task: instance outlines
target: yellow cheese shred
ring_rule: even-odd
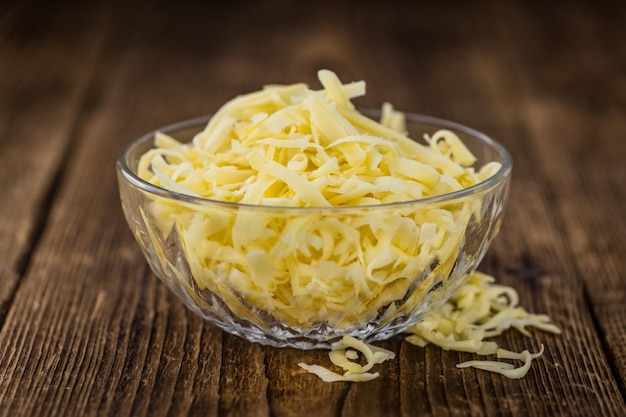
[[[525,363],[522,366],[515,368],[512,364],[498,361],[477,360],[467,361],[456,365],[459,368],[473,367],[475,368],[501,374],[511,379],[517,379],[522,378],[529,372],[532,360],[537,358],[543,354],[544,350],[544,346],[542,344],[539,353],[532,354],[527,350],[525,350],[520,353],[512,352],[502,349],[498,349],[496,357],[500,358],[521,360]]]
[[[310,365],[303,363],[298,363],[299,366],[307,371],[316,375],[325,382],[335,382],[339,381],[350,382],[360,382],[372,380],[379,376],[379,372],[369,373],[373,366],[395,358],[395,353],[385,349],[360,341],[353,337],[349,336],[344,336],[339,344],[335,346],[329,353],[329,357],[332,363],[344,370],[343,374],[332,371],[319,365]],[[366,361],[365,366],[355,361],[359,359],[358,351],[362,354]]]

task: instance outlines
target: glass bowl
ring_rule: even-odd
[[[466,282],[467,276],[476,269],[500,226],[509,186],[512,162],[505,148],[482,133],[456,123],[422,115],[406,114],[409,137],[418,138],[441,129],[453,130],[477,158],[476,167],[492,161],[501,162],[501,168],[489,178],[471,187],[447,194],[413,201],[369,206],[320,208],[254,206],[197,198],[156,187],[138,177],[137,168],[140,156],[153,147],[153,131],[130,143],[117,160],[120,196],[125,217],[153,272],[193,311],[226,331],[251,341],[278,347],[293,347],[302,349],[327,348],[347,334],[368,342],[388,338],[405,330],[432,313]],[[204,117],[157,129],[184,142],[203,129],[211,117]]]

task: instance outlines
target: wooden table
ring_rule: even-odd
[[[3,2],[0,6],[0,187],[0,416],[286,416],[293,415],[338,416],[483,416],[626,415],[626,219],[626,7],[624,2],[596,6],[589,2],[487,2],[411,5],[407,2],[208,2],[204,5],[172,1],[118,2]],[[377,107],[387,99],[400,109],[442,117],[470,125],[497,138],[511,151],[516,166],[504,225],[480,268],[517,289],[527,310],[548,314],[564,332],[560,337],[534,331],[530,339],[511,331],[497,340],[502,346],[515,350],[547,348],[524,379],[511,380],[486,372],[454,367],[474,355],[410,346],[401,336],[381,344],[399,355],[379,368],[382,377],[369,383],[325,383],[299,369],[297,362],[326,363],[326,352],[268,348],[226,334],[190,313],[149,270],[122,216],[116,183],[115,160],[125,145],[142,133],[173,122],[212,113],[227,99],[271,83],[307,82],[317,88],[316,71],[323,67],[336,71],[344,81],[367,80],[369,94],[355,103],[363,107]]]

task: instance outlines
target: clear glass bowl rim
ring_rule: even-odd
[[[479,131],[456,122],[436,117],[405,112],[407,122],[412,122],[426,124],[445,129],[461,132],[471,136],[495,150],[501,157],[501,167],[496,173],[485,180],[472,186],[453,192],[425,198],[376,205],[320,207],[316,206],[304,207],[295,207],[245,204],[211,199],[186,195],[156,186],[142,179],[128,166],[127,157],[133,148],[146,141],[153,139],[156,132],[168,133],[197,126],[204,127],[212,117],[211,115],[190,119],[167,125],[144,134],[127,145],[118,158],[116,166],[118,171],[126,181],[138,188],[153,195],[182,202],[200,205],[215,205],[227,207],[264,210],[271,209],[289,212],[328,211],[337,211],[390,209],[438,204],[452,203],[457,200],[483,193],[495,187],[510,176],[512,169],[512,159],[506,148],[494,139]],[[380,110],[358,109],[364,114],[370,117],[380,116]]]

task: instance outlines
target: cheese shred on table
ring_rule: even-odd
[[[343,369],[344,373],[340,374],[318,365],[310,365],[303,363],[297,364],[302,368],[309,372],[314,374],[326,382],[335,382],[339,381],[350,382],[360,382],[372,380],[379,376],[378,372],[371,373],[369,372],[373,366],[395,358],[395,353],[391,351],[360,341],[353,337],[349,336],[345,336],[338,345],[334,346],[329,353],[329,358],[334,365]],[[359,353],[363,356],[366,361],[365,365],[361,365],[358,361],[360,357]]]
[[[467,284],[455,292],[451,298],[436,312],[406,331],[406,341],[422,348],[431,343],[447,350],[473,353],[485,356],[494,356],[498,359],[522,361],[524,363],[517,367],[511,363],[498,360],[471,360],[457,364],[458,369],[470,367],[500,374],[511,379],[523,378],[530,369],[532,361],[543,354],[544,346],[535,354],[526,349],[519,353],[500,348],[496,342],[484,340],[501,334],[508,329],[512,328],[529,337],[528,327],[559,335],[561,330],[550,322],[549,316],[530,313],[518,306],[519,298],[517,293],[513,288],[495,284],[493,277],[479,272],[472,273]],[[345,381],[359,382],[374,379],[379,374],[368,372],[372,367],[355,366],[344,356],[339,356],[340,360],[332,359],[336,352],[344,352],[349,347],[354,345],[353,340],[348,344],[345,339],[329,353],[332,363],[342,368],[346,372],[341,375],[319,365],[298,364],[303,368],[319,377],[326,382]],[[359,349],[367,358],[367,350],[380,349],[375,346],[363,344],[367,347]],[[384,359],[394,359],[391,354]],[[367,364],[373,363],[368,359]]]
[[[533,359],[540,357],[544,350],[543,345],[538,353],[532,354],[527,350],[517,353],[502,349],[494,342],[484,340],[499,335],[511,328],[529,337],[528,327],[555,334],[561,334],[560,329],[552,323],[547,315],[529,313],[519,305],[519,296],[513,288],[495,284],[493,277],[476,271],[469,278],[468,282],[458,290],[453,295],[438,311],[406,331],[410,334],[406,339],[409,343],[424,347],[431,342],[445,350],[450,350],[474,353],[481,355],[495,355],[500,359],[522,360],[524,364],[518,369],[508,362],[475,360],[457,364],[459,368],[472,367],[498,373],[511,378],[520,378],[526,375]]]

